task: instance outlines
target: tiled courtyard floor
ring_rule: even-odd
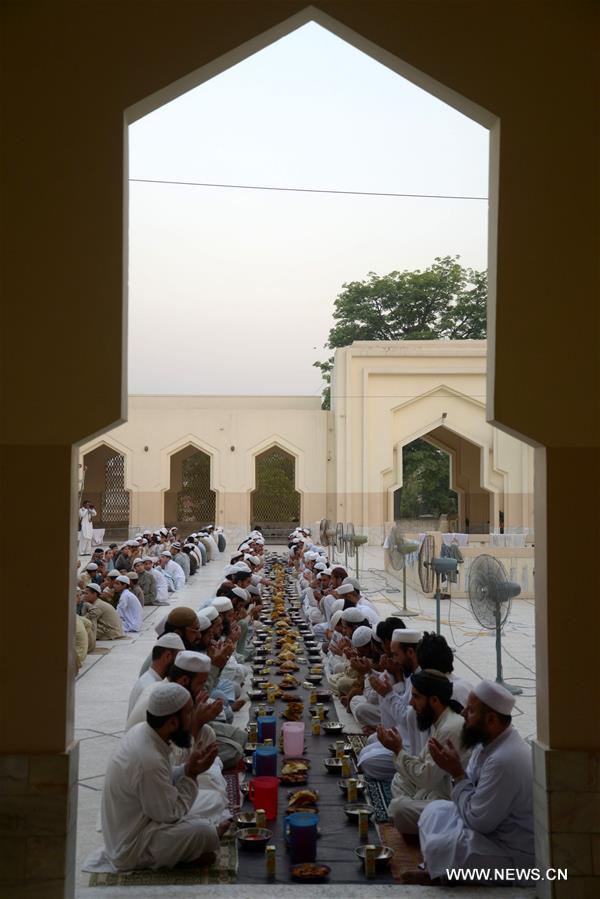
[[[101,844],[101,834],[97,831],[102,786],[108,758],[123,732],[129,693],[141,666],[156,639],[155,626],[168,608],[151,607],[144,610],[143,631],[134,637],[110,643],[98,643],[109,652],[89,656],[76,680],[76,738],[80,742],[80,775],[77,856],[77,896],[81,899],[113,899],[124,896],[136,899],[151,897],[186,899],[197,896],[218,896],[242,899],[256,895],[267,897],[310,897],[305,886],[269,887],[232,886],[88,887],[89,875],[81,872],[81,863],[88,853]],[[524,694],[518,698],[515,725],[525,738],[535,734],[534,673],[534,602],[522,600],[514,602],[512,618],[506,629],[505,677],[524,687]],[[442,629],[451,645],[457,649],[455,671],[469,680],[495,676],[495,649],[493,635],[481,631],[471,615],[466,600],[444,604]],[[326,896],[369,897],[406,895],[427,899],[447,892],[436,888],[367,885],[363,883],[343,887],[319,885],[319,893]],[[172,605],[197,606],[202,598],[213,595],[222,578],[224,559],[207,564],[172,600]],[[397,612],[402,606],[402,594],[395,591],[394,582],[378,569],[369,570],[368,565],[360,577],[365,590],[384,616]],[[427,630],[435,627],[435,602],[410,589],[408,605],[420,613],[406,624]],[[505,889],[452,888],[452,897],[484,895],[491,898],[534,897],[534,890]],[[245,726],[248,714],[243,710],[238,715],[239,722]]]

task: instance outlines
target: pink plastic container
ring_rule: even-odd
[[[305,722],[285,722],[283,725],[283,742],[284,754],[287,756],[302,756],[304,750]]]

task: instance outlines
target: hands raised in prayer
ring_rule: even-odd
[[[372,670],[372,666],[371,662],[368,658],[364,657],[356,656],[351,660],[350,664],[353,670],[361,673],[366,674]]]
[[[222,699],[217,699],[214,701],[209,701],[208,695],[203,691],[205,695],[197,697],[193,712],[192,727],[192,734],[197,735],[203,725],[215,719],[222,712],[224,704]]]
[[[464,778],[465,774],[459,754],[449,738],[444,745],[431,736],[428,742],[428,746],[431,756],[436,764],[441,768],[446,771],[456,780],[460,780]]]
[[[373,690],[379,695],[383,697],[388,695],[392,690],[392,685],[387,677],[379,677],[375,675],[371,675],[369,678],[369,682]]]
[[[185,766],[184,772],[187,777],[194,779],[200,774],[208,770],[215,760],[218,754],[218,747],[216,741],[205,747],[193,750]]]
[[[234,650],[234,645],[230,640],[225,640],[221,642],[213,641],[207,649],[207,653],[211,659],[212,663],[217,667],[221,669],[225,666],[227,662]]]
[[[403,746],[402,738],[398,730],[394,727],[389,729],[379,725],[377,728],[377,737],[384,747],[397,754],[402,750]]]
[[[238,641],[241,635],[241,630],[239,625],[237,622],[232,625],[230,632],[230,639],[237,644]]]

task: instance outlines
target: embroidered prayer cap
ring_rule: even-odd
[[[360,592],[360,585],[357,579],[349,577],[347,577],[343,582],[342,586],[350,584],[354,588],[355,592]]]
[[[239,587],[235,587],[231,590],[237,597],[241,599],[245,602],[248,601],[249,597],[247,590]]]
[[[344,583],[336,588],[334,592],[340,596],[344,596],[356,592],[356,591],[353,585],[348,583]]]
[[[416,644],[422,639],[422,632],[415,630],[397,628],[392,633],[391,642],[393,643]]]
[[[119,575],[116,579],[117,581],[126,585],[130,585],[130,579],[128,576],[124,575]]]
[[[120,576],[120,572],[116,569],[115,570],[114,568],[109,571],[107,576],[110,578],[116,578]]]
[[[242,562],[238,562],[233,566],[234,572],[240,572],[250,574],[252,573],[250,567],[246,563]]]
[[[175,714],[179,711],[191,700],[191,696],[188,690],[179,684],[170,682],[157,684],[155,688],[151,691],[148,701],[147,711],[152,715],[159,717],[164,717]]]
[[[202,608],[201,613],[203,616],[208,618],[211,623],[220,615],[218,611],[213,605],[209,605]]]
[[[88,571],[96,571],[98,570],[98,566],[97,564],[93,562],[89,562],[85,570]]]
[[[178,653],[175,659],[175,666],[187,672],[194,673],[206,673],[210,672],[212,663],[210,659],[207,655],[197,652],[184,650]]]
[[[233,574],[236,570],[236,569],[235,565],[231,564],[230,565],[226,565],[223,570],[223,575],[226,579],[230,574]]]
[[[338,608],[332,615],[330,621],[330,626],[332,629],[336,627],[342,617],[342,610]]]
[[[325,562],[316,562],[315,566],[314,567],[316,571],[322,572],[327,569],[327,566]]]
[[[100,586],[94,583],[89,583],[86,588],[87,590],[91,590],[99,595],[101,593],[101,589]]]
[[[214,600],[212,604],[213,606],[219,614],[224,613],[229,611],[233,611],[233,605],[231,601],[228,597],[219,597]]]
[[[356,624],[365,620],[365,616],[363,612],[358,608],[354,607],[350,607],[342,612],[342,620],[347,622]]]
[[[499,714],[506,715],[511,715],[515,702],[515,697],[503,686],[495,682],[488,680],[483,680],[474,687],[473,692],[477,698],[491,709]]]
[[[142,564],[146,561],[147,557],[139,557],[134,560],[133,565],[134,566]]]
[[[352,645],[355,647],[361,647],[366,645],[371,642],[373,634],[372,629],[366,626],[359,626],[352,635]]]
[[[171,611],[167,617],[167,622],[174,627],[197,627],[197,616],[195,611],[188,607],[177,607]]]
[[[202,632],[206,630],[211,627],[212,621],[206,615],[199,613],[197,617],[198,617],[198,626],[200,631]]]
[[[161,557],[166,557],[170,559],[171,559],[171,555],[170,551],[164,551],[160,553]]]
[[[181,547],[181,543],[178,541],[174,542],[173,541],[172,548],[180,549]]]
[[[260,564],[260,559],[258,556],[250,555],[246,555],[245,560],[255,566]]]
[[[157,641],[155,645],[158,646],[181,651],[185,650],[185,646],[181,638],[176,633],[168,632],[170,633],[163,634]]]

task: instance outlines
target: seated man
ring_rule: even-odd
[[[450,776],[433,761],[428,743],[418,755],[408,753],[403,746],[402,738],[397,730],[379,727],[377,732],[380,742],[394,753],[393,761],[396,772],[392,781],[392,799],[388,811],[397,829],[404,834],[417,834],[419,816],[431,800],[450,798],[451,790]],[[418,727],[422,731],[430,731],[432,737],[442,744],[449,742],[459,750],[462,765],[467,763],[470,752],[465,749],[460,750],[463,722],[461,705],[452,700],[452,684],[444,674],[434,670],[422,670],[412,675],[410,704],[415,709]]]
[[[100,597],[100,588],[95,584],[90,584],[85,590],[83,612],[84,616],[91,622],[95,640],[114,640],[123,637],[123,630],[121,620],[113,605]]]
[[[142,607],[138,599],[130,589],[130,578],[126,575],[121,575],[115,579],[114,589],[118,600],[117,612],[122,622],[124,633],[139,632],[142,627]]]
[[[423,812],[419,821],[419,838],[427,872],[407,872],[406,882],[430,883],[432,879],[444,877],[448,869],[480,869],[529,868],[534,866],[533,804],[532,797],[533,786],[531,749],[511,725],[511,713],[516,699],[504,687],[491,681],[481,681],[473,690],[464,709],[463,745],[475,748],[465,772],[459,753],[453,747],[439,742],[434,738],[430,740],[431,756],[439,767],[450,774],[454,782],[451,801],[433,801]]]
[[[182,640],[176,633],[168,633],[162,635],[157,641],[152,650],[150,667],[137,680],[130,694],[128,709],[128,716],[131,712],[145,688],[163,680],[174,662],[177,654],[186,649]]]
[[[174,682],[156,685],[149,702],[146,721],[138,724],[125,734],[108,765],[104,784],[101,815],[106,851],[86,862],[86,869],[124,871],[140,868],[171,867],[181,862],[211,863],[219,846],[220,835],[228,828],[226,822],[217,828],[193,809],[198,792],[196,777],[212,765],[217,755],[217,747],[214,743],[193,751],[184,766],[173,768],[170,758],[170,743],[183,747],[191,746],[192,699],[188,690]]]

